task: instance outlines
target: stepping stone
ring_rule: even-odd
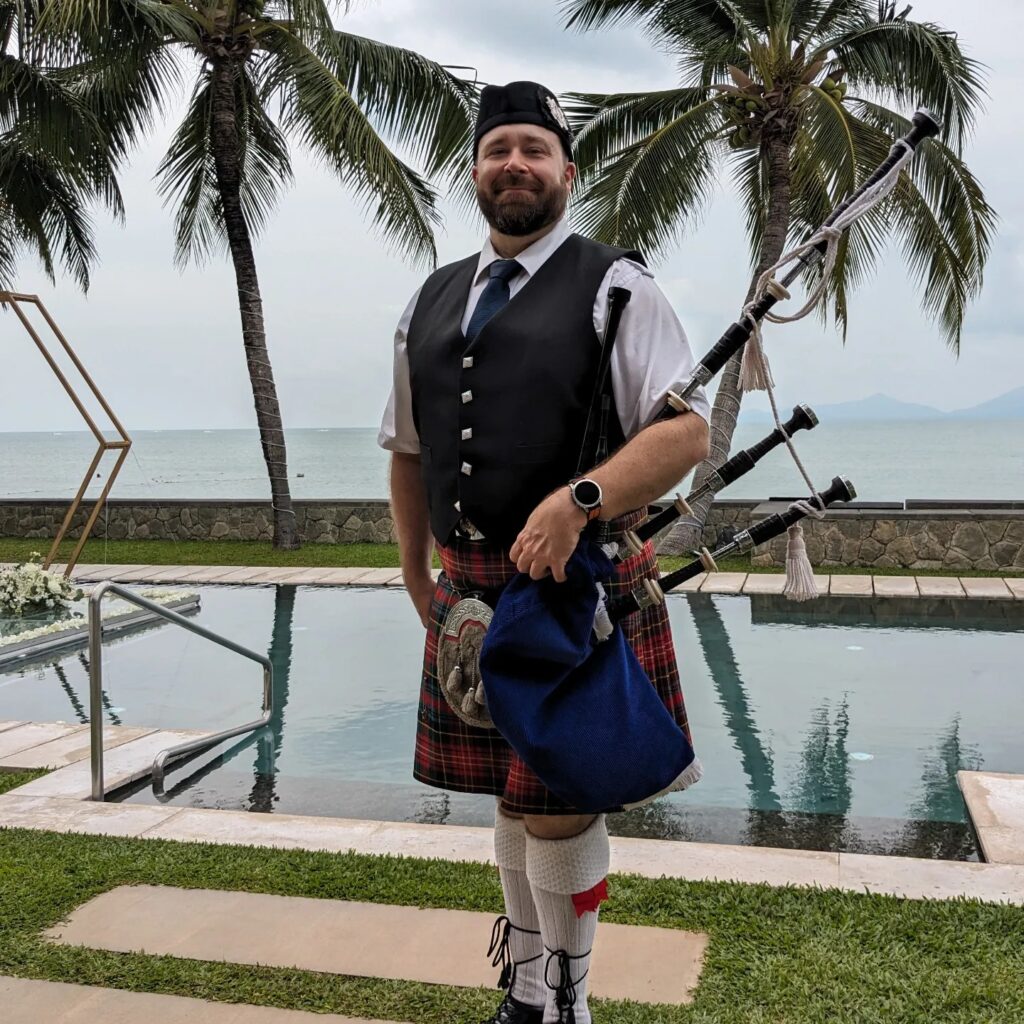
[[[750,573],[743,586],[742,594],[768,594],[773,595],[782,594],[786,579],[785,574],[768,574]]]
[[[719,572],[717,573],[709,573],[700,588],[701,593],[726,594],[740,594],[748,574],[729,572]]]
[[[912,577],[888,576],[874,576],[874,596],[885,597],[919,597],[920,595],[916,579]]]
[[[1024,600],[1024,578],[1005,578],[1004,582],[1015,598]]]
[[[921,597],[963,598],[965,594],[958,578],[952,577],[916,577]]]
[[[42,933],[58,944],[222,962],[282,967],[329,973],[458,986],[494,986],[497,972],[485,955],[495,916],[489,914],[261,894],[140,885],[115,887],[74,910],[66,921]],[[598,930],[591,970],[591,991],[596,997],[674,1004],[690,1002],[702,968],[708,936],[679,930],[605,924]]]
[[[34,747],[88,731],[87,725],[56,722],[58,723],[28,723],[0,732],[0,764],[6,765],[9,758]]]
[[[829,592],[830,596],[859,596],[870,597],[873,593],[872,579],[870,575],[847,574],[831,576]]]
[[[1013,599],[1014,595],[1004,581],[998,578],[960,578],[959,581],[969,599]]]
[[[99,1022],[106,1024],[188,1024],[197,1021],[207,1024],[389,1024],[342,1016],[225,1002],[215,1002],[180,996],[134,992],[90,986],[7,977],[0,977],[0,1001],[5,1007],[5,1024],[95,1024]]]
[[[956,776],[980,843],[985,860],[992,863],[1024,864],[1024,776],[1002,773],[959,771]]]
[[[89,758],[91,753],[91,739],[89,729],[85,728],[61,737],[3,757],[2,766],[6,769],[60,768]],[[132,728],[121,726],[106,726],[103,731],[103,742],[105,751],[155,732],[156,728]]]

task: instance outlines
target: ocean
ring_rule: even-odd
[[[796,437],[797,451],[819,489],[839,473],[850,477],[863,500],[944,499],[1024,499],[1024,420],[952,421],[826,422]],[[110,495],[114,498],[266,498],[270,494],[256,430],[177,430],[134,432],[133,447]],[[288,430],[288,468],[293,498],[381,498],[387,495],[387,453],[376,447],[376,429],[321,429]],[[0,498],[71,498],[96,448],[91,435],[85,432],[0,433]],[[752,472],[721,493],[722,498],[760,498],[802,495],[806,489],[785,449],[777,449]],[[768,423],[740,423],[732,450],[751,445],[769,431]],[[97,493],[116,456],[108,452],[88,493]]]

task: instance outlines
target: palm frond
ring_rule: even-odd
[[[873,94],[910,109],[922,104],[937,113],[944,122],[943,138],[959,152],[971,130],[984,93],[984,72],[981,64],[964,54],[956,34],[936,25],[896,18],[872,22],[837,34],[821,42],[817,52],[823,56],[830,50],[847,73],[851,86],[866,94]]]
[[[414,261],[434,264],[436,257],[433,228],[439,221],[436,192],[421,175],[408,166],[384,143],[345,84],[315,51],[281,25],[264,35],[261,40],[268,58],[261,68],[261,87],[264,97],[276,96],[281,104],[282,126],[330,168],[363,200],[385,242],[406,252]]]
[[[718,104],[707,99],[661,126],[658,130],[602,162],[576,208],[577,220],[582,230],[601,241],[640,248],[654,257],[664,252],[705,206],[717,185],[714,170],[717,157],[724,151],[721,136],[723,124]],[[621,131],[611,125],[605,129],[616,135]]]

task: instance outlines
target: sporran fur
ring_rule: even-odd
[[[480,673],[480,655],[485,635],[494,611],[483,601],[475,597],[467,597],[455,604],[446,617],[438,645],[437,670],[441,690],[453,712],[464,722],[474,727],[492,729],[494,726],[487,709],[484,685]]]

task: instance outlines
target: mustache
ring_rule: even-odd
[[[529,179],[521,176],[510,175],[506,175],[494,181],[491,187],[492,191],[496,193],[503,190],[515,188],[520,189],[524,189],[535,192],[540,190],[530,183]]]

